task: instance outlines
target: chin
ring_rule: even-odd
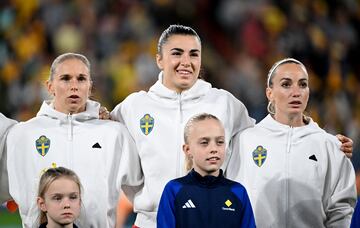
[[[217,172],[220,168],[221,167],[210,167],[212,168],[208,168],[207,172],[210,174]]]
[[[58,222],[63,225],[67,225],[73,223],[75,220],[75,218],[71,217],[72,218],[68,218],[62,219]]]
[[[192,87],[188,84],[182,84],[180,85],[179,86],[179,87],[182,91],[190,89]]]
[[[81,106],[77,105],[73,105],[75,106],[70,106],[69,108],[69,112],[73,114],[79,113],[85,111],[85,105]]]
[[[187,90],[191,88],[195,83],[197,81],[190,80],[186,80],[181,82],[180,81],[179,85],[183,90]]]
[[[292,110],[294,111],[289,111],[288,116],[293,117],[297,117],[297,116],[301,117],[303,115],[303,111],[299,110]]]
[[[58,224],[62,226],[65,226],[73,223],[73,221],[69,221],[61,220],[63,221],[59,221]]]

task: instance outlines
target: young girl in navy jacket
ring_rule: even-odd
[[[210,114],[201,114],[195,116],[189,120],[185,127],[184,134],[184,142],[183,149],[188,161],[188,168],[193,168],[186,176],[172,180],[166,185],[161,198],[157,218],[157,227],[222,227],[255,227],[254,217],[251,205],[245,188],[240,184],[225,178],[223,172],[220,168],[224,160],[225,150],[225,136],[224,129],[220,121],[214,116]]]

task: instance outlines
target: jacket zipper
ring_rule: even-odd
[[[291,140],[294,128],[290,126],[289,133],[288,131],[287,146],[285,160],[285,191],[286,201],[285,199],[286,204],[286,206],[285,204],[286,210],[284,211],[288,211],[289,209],[289,175],[290,177],[289,168],[289,164],[290,158],[289,160],[291,148]],[[285,220],[285,227],[289,227],[289,220],[288,215],[286,215]]]
[[[179,93],[178,96],[178,100],[179,104],[178,109],[178,121],[179,121],[177,125],[178,126],[177,133],[178,131],[177,136],[179,136],[180,135],[182,123],[183,116],[182,111],[182,106],[181,93]],[[177,162],[176,173],[177,177],[180,177],[181,173],[181,160],[180,162],[181,154],[181,150],[180,150],[178,151],[177,152]],[[178,148],[181,148],[181,137],[177,137],[177,142]]]
[[[72,119],[72,114],[69,113],[67,117],[69,123],[68,132],[68,140],[71,141],[72,141],[73,137],[72,121],[73,117]]]
[[[67,163],[72,170],[73,166],[73,158],[72,160],[73,152],[73,118],[72,114],[69,113],[68,116],[68,121],[69,125],[68,128],[68,132],[69,150],[67,152]]]

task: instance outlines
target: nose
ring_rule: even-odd
[[[211,148],[210,153],[212,154],[216,154],[218,151],[218,147],[216,143],[212,143],[211,146],[210,150]]]
[[[63,201],[63,208],[66,209],[70,208],[70,199],[68,198],[64,198]]]
[[[295,97],[300,97],[300,95],[301,95],[299,86],[294,86],[292,92],[292,96]]]
[[[69,209],[70,208],[70,204],[69,201],[67,201],[64,203],[64,207],[62,208],[66,209]]]
[[[75,79],[74,79],[70,81],[70,89],[73,91],[77,91],[78,89],[78,81]]]
[[[187,54],[183,54],[181,58],[181,65],[185,67],[191,66],[190,65],[190,56]]]

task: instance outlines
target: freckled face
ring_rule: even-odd
[[[192,87],[196,81],[199,75],[201,63],[201,46],[200,42],[196,36],[188,35],[173,35],[168,38],[167,42],[163,44],[162,53],[157,55],[157,64],[160,69],[163,70],[163,83],[166,87],[179,93]]]

